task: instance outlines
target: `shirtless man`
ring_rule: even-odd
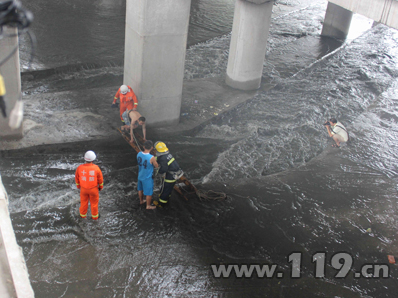
[[[134,142],[133,135],[133,129],[137,128],[140,124],[142,127],[142,129],[144,141],[146,141],[146,128],[145,123],[146,119],[137,111],[133,110],[126,110],[122,115],[126,125],[122,126],[120,130],[128,131],[129,126],[130,128],[130,134],[131,138],[130,142]]]

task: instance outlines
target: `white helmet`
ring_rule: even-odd
[[[126,85],[122,85],[120,88],[120,92],[123,94],[126,94],[129,90],[129,89]]]
[[[91,162],[95,160],[96,159],[96,155],[93,151],[89,150],[91,151],[87,151],[84,156],[85,161]]]

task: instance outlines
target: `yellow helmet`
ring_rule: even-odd
[[[167,148],[165,143],[160,141],[159,141],[155,143],[155,148],[157,151],[162,153],[168,151],[168,148]]]

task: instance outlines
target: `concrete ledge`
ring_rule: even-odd
[[[17,244],[8,209],[8,201],[7,194],[2,183],[0,175],[0,272],[1,276],[0,281],[0,297],[5,298],[11,297],[26,298],[34,297],[34,293],[30,283],[28,273],[23,255],[22,250]]]

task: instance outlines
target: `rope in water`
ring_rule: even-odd
[[[142,148],[141,147],[138,142],[133,132],[132,136],[133,135],[135,141],[138,148]]]
[[[197,189],[196,194],[202,202],[203,201],[215,201],[217,200],[220,201],[228,199],[226,193],[214,191],[210,190],[206,192],[207,191],[202,190],[198,190]]]

